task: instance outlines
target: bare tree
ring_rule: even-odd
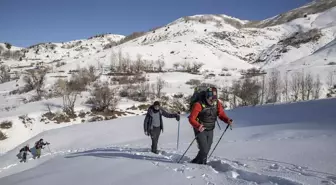
[[[327,84],[329,88],[333,88],[334,84],[334,71],[329,71],[327,77]]]
[[[139,91],[140,95],[144,97],[148,97],[148,96],[150,92],[150,86],[148,82],[143,82],[141,83],[140,83],[139,87]]]
[[[305,100],[306,98],[306,94],[307,92],[305,82],[306,82],[305,79],[304,70],[302,70],[302,72],[300,74],[300,86],[301,100]]]
[[[35,89],[37,94],[37,100],[40,100],[44,92],[43,88],[45,81],[45,77],[47,73],[48,69],[40,69],[36,70],[29,70],[28,73],[23,79],[26,84],[25,87],[26,85],[25,89],[27,89],[31,90]]]
[[[292,74],[292,77],[290,85],[291,90],[293,94],[292,95],[292,99],[295,103],[299,98],[301,81],[301,74],[298,72],[296,72]]]
[[[157,84],[154,83],[150,84],[150,91],[152,96],[151,97],[151,98],[155,98],[156,96],[156,85]]]
[[[192,67],[192,72],[196,72],[194,73],[199,72],[199,69],[205,64],[201,62],[193,62]]]
[[[175,69],[176,71],[177,69],[180,65],[181,64],[177,62],[173,64],[173,66]]]
[[[144,64],[142,60],[142,55],[138,54],[137,53],[137,58],[135,62],[135,72],[139,73],[140,72],[144,70]]]
[[[318,75],[317,74],[316,79],[313,84],[313,86],[312,95],[314,99],[319,99],[320,95],[320,91],[321,91],[322,84],[320,80],[320,76]]]
[[[88,67],[90,68],[80,68],[77,73],[73,73],[71,76],[70,81],[78,91],[84,91],[86,88],[86,86],[93,82],[97,80],[99,76],[100,75],[96,74],[96,70],[95,69],[92,65]]]
[[[74,81],[68,81],[61,79],[59,79],[55,84],[55,89],[57,92],[57,94],[61,94],[62,95],[63,105],[63,112],[67,113],[69,115],[74,115],[75,113],[74,109],[76,100],[77,100],[77,97],[80,93],[80,91],[78,91],[76,85]]]
[[[120,56],[116,53],[114,52],[116,51],[112,51],[110,59],[110,66],[111,64],[110,68],[111,72],[116,72],[118,68],[119,61],[119,57],[117,56]]]
[[[245,79],[239,81],[235,81],[233,84],[232,88],[232,92],[236,97],[234,97],[234,99],[237,97],[241,98],[242,100],[242,104],[240,104],[244,106],[251,105],[256,105],[259,103],[261,95],[261,87],[259,82],[257,81],[259,80],[249,78],[245,78]],[[234,104],[236,103],[236,100],[234,100]]]
[[[160,77],[158,77],[156,83],[156,94],[158,98],[160,98],[162,94],[162,90],[166,85],[167,82]]]
[[[121,72],[125,72],[127,68],[127,64],[125,64],[125,58],[124,58],[121,50],[119,50],[117,56],[117,60],[115,61],[118,61],[118,71]]]
[[[285,101],[288,102],[289,98],[288,96],[289,90],[289,86],[288,88],[289,85],[288,74],[286,71],[284,81],[284,86],[283,93],[285,97]]]
[[[159,72],[161,72],[163,67],[165,66],[165,62],[162,60],[157,60],[156,62],[158,69]]]
[[[269,78],[268,85],[268,96],[267,101],[271,103],[274,103],[279,101],[280,97],[281,87],[281,83],[280,78],[281,80],[280,73],[278,70],[274,69],[271,73]]]
[[[237,103],[237,97],[241,96],[240,95],[241,88],[241,84],[240,81],[233,81],[233,83],[231,89],[233,96],[233,108],[236,108],[238,106]]]
[[[10,76],[9,71],[10,73],[10,68],[6,65],[1,65],[0,68],[0,83],[4,83],[10,81]]]
[[[304,85],[305,84],[306,95],[306,99],[309,100],[314,88],[314,84],[313,77],[311,74],[312,73],[308,73],[307,75],[306,73],[305,81]]]
[[[229,101],[229,99],[230,91],[228,87],[225,86],[221,89],[221,93],[220,98],[224,101]]]
[[[97,84],[93,85],[95,86],[91,94],[94,97],[90,100],[92,100],[94,106],[94,110],[102,112],[107,111],[114,111],[116,108],[118,104],[119,100],[120,99],[116,97],[117,91],[118,90],[114,88],[110,88],[108,82],[106,82],[102,84]]]
[[[190,72],[191,71],[191,67],[190,62],[185,61],[182,65],[181,63],[181,65],[184,71]]]

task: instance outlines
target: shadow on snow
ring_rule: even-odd
[[[160,154],[155,154],[150,151],[150,149],[146,148],[127,148],[113,147],[115,148],[110,148],[96,149],[79,152],[74,153],[67,156],[64,158],[72,158],[90,156],[94,157],[107,158],[124,158],[142,160],[154,161],[158,162],[173,163],[177,163],[181,156],[180,154],[173,153],[162,151],[160,151]],[[180,163],[182,163],[190,160],[188,157],[184,156]]]

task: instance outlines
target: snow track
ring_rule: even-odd
[[[86,149],[82,148],[78,149],[72,149],[47,153],[43,154],[40,159],[29,158],[27,163],[14,163],[0,169],[0,177],[2,177],[1,173],[15,168],[24,165],[31,163],[31,161],[37,161],[41,160],[43,163],[52,158],[64,156],[65,159],[70,159],[84,157],[91,157],[107,159],[118,158],[123,158],[129,160],[136,160],[147,161],[156,167],[170,171],[172,173],[180,173],[187,179],[191,181],[201,179],[206,183],[204,184],[215,185],[220,179],[233,180],[237,180],[242,183],[263,184],[294,185],[301,185],[302,183],[280,176],[270,174],[281,174],[294,173],[299,176],[320,179],[320,183],[325,184],[336,184],[336,175],[330,173],[320,172],[316,170],[289,163],[266,159],[261,158],[257,159],[244,159],[236,160],[222,159],[215,157],[210,160],[207,165],[200,165],[187,163],[192,159],[185,155],[179,164],[177,162],[182,155],[175,152],[177,151],[160,151],[159,154],[152,154],[148,148],[119,146],[111,146],[102,148]],[[251,162],[255,165],[246,164]]]

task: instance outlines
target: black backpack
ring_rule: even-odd
[[[200,101],[202,97],[203,96],[204,96],[207,89],[212,87],[217,89],[217,87],[215,85],[207,83],[203,83],[194,88],[194,92],[189,101],[189,112],[191,112],[192,108],[195,103]]]

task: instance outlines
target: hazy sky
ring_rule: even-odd
[[[122,0],[118,1],[110,0],[92,0],[94,1],[83,0],[0,0],[0,42],[8,42],[14,45],[24,47],[43,42],[59,42],[85,38],[102,33],[110,33],[126,35],[136,31],[147,31],[151,28],[164,25],[181,17],[199,14],[224,14],[246,20],[260,20],[271,17],[310,2],[309,0],[171,0],[167,1],[163,0]]]

